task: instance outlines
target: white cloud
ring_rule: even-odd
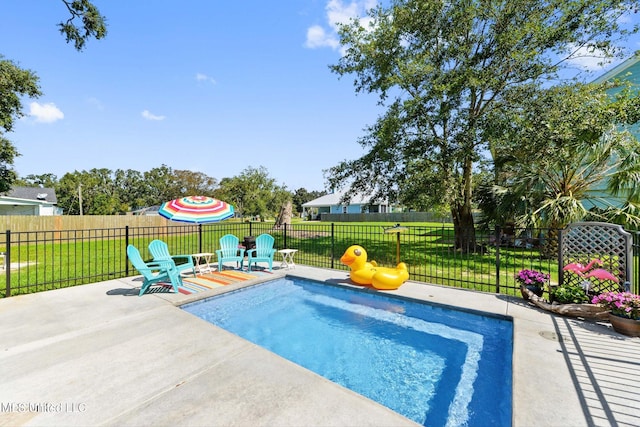
[[[328,47],[335,49],[339,46],[339,42],[335,34],[327,34],[323,28],[319,25],[315,25],[308,28],[307,33],[307,38],[304,46],[311,48]]]
[[[597,71],[603,69],[607,64],[611,63],[611,59],[607,59],[605,54],[600,50],[586,47],[576,48],[576,46],[571,44],[567,46],[567,52],[572,54],[571,55],[568,60],[568,62],[586,71]]]
[[[366,17],[366,11],[376,6],[377,0],[354,0],[346,4],[341,0],[329,0],[325,6],[326,14],[327,26],[315,25],[308,28],[305,46],[309,48],[329,47],[336,50],[340,47],[337,34],[338,25],[348,23],[353,19],[361,20],[359,21],[366,29],[371,18]]]
[[[358,18],[359,5],[355,0],[346,6],[341,0],[330,0],[326,5],[328,24],[335,29],[338,24],[347,24],[352,18]]]
[[[569,44],[566,49],[566,53],[571,53],[571,57],[569,58],[568,62],[583,70],[588,72],[601,71],[619,60],[615,58],[608,58],[602,50],[590,48],[582,47],[578,49],[575,44]],[[634,14],[638,13],[634,10],[629,10],[616,18],[619,25],[623,28],[630,29],[637,19]],[[622,47],[626,50],[634,51],[633,46],[627,45],[618,45],[618,47]],[[614,20],[615,13],[609,13],[610,20]],[[634,46],[640,46],[640,43],[636,42]]]
[[[56,121],[64,119],[64,113],[53,104],[54,103],[40,104],[37,102],[30,103],[30,108],[29,115],[34,117],[36,122],[47,123],[52,123]]]
[[[91,97],[87,99],[87,103],[95,108],[100,111],[102,111],[104,110],[104,106],[100,100],[94,97]]]
[[[209,82],[213,84],[215,84],[217,83],[215,79],[205,74],[201,73],[196,73],[196,80],[198,81]]]
[[[142,117],[148,120],[157,121],[161,121],[165,119],[166,118],[165,116],[161,116],[155,115],[148,111],[149,110],[144,110],[142,113]]]

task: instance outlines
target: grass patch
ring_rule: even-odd
[[[328,223],[304,221],[292,224],[281,230],[273,230],[273,222],[255,223],[225,222],[202,227],[201,234],[195,226],[163,228],[129,228],[127,236],[108,230],[100,230],[52,233],[13,233],[14,240],[11,246],[11,262],[15,268],[10,271],[11,296],[89,283],[139,274],[126,260],[126,242],[136,246],[144,259],[149,259],[148,245],[154,238],[164,240],[174,255],[207,252],[215,253],[220,237],[226,234],[236,234],[242,243],[244,236],[268,233],[274,235],[276,249],[297,248],[296,263],[324,268],[348,270],[338,259],[350,245],[359,244],[367,250],[369,257],[383,266],[395,266],[398,234],[385,234],[383,230],[396,224],[392,223]],[[454,249],[454,233],[452,225],[435,223],[406,223],[407,231],[399,234],[401,260],[409,266],[411,280],[470,289],[516,295],[520,289],[513,276],[522,268],[531,268],[551,274],[553,280],[557,281],[557,260],[544,260],[536,248],[491,247],[489,234],[477,233],[478,242],[484,250],[478,253],[465,254]],[[0,296],[6,296],[7,275],[0,275]]]

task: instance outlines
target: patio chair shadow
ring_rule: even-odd
[[[106,292],[106,294],[111,296],[115,295],[124,296],[139,296],[140,287],[135,287],[133,288],[120,288],[112,289]],[[167,285],[168,286],[155,286],[150,288],[145,291],[145,295],[147,294],[162,293],[174,293],[171,286]],[[143,282],[145,278],[141,277],[137,277],[130,279],[133,282]]]
[[[106,294],[111,296],[115,295],[126,296],[139,296],[140,287],[136,288],[118,288],[107,291]],[[150,294],[175,294],[170,284],[166,286],[157,286],[150,288],[146,291],[145,290],[145,295]]]
[[[117,289],[112,289],[106,292],[107,295],[112,296],[118,296],[116,295],[123,296],[138,296],[139,292],[139,287],[138,289],[134,288],[115,288]]]

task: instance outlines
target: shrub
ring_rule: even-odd
[[[582,286],[578,285],[572,285],[567,284],[551,288],[551,297],[553,301],[563,304],[578,303],[585,303],[589,301],[589,298]]]

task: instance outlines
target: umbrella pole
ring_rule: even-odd
[[[202,244],[202,224],[198,224],[198,253],[203,253]]]

